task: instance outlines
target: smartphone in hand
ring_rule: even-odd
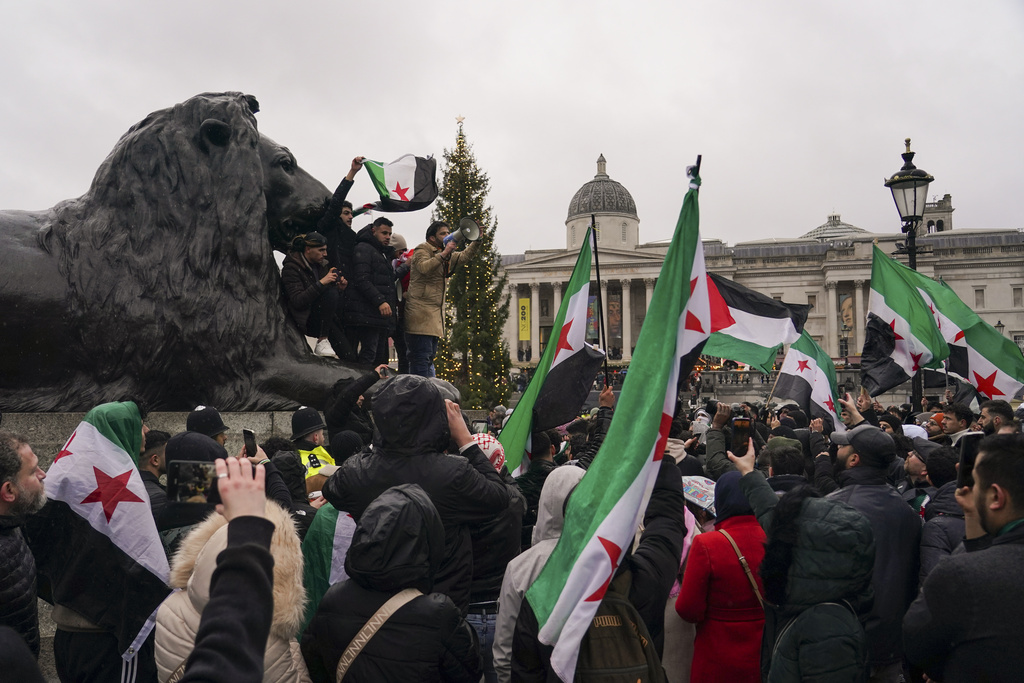
[[[257,446],[255,438],[254,431],[249,429],[242,429],[246,457],[253,457],[257,455]]]
[[[190,461],[174,460],[168,463],[167,482],[167,493],[169,502],[211,505],[219,501],[216,491],[217,476],[214,463],[202,461]]]
[[[750,436],[750,418],[746,416],[734,417],[732,423],[732,430],[731,451],[734,455],[739,456],[746,455],[748,449]]]

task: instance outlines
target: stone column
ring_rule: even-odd
[[[828,354],[834,358],[838,355],[837,328],[837,282],[825,282],[826,294],[826,330],[823,348]]]
[[[518,285],[515,283],[508,283],[509,305],[509,315],[506,330],[508,344],[510,357],[510,361],[514,363],[518,362],[518,319],[519,315],[518,300]]]
[[[653,294],[654,287],[656,283],[656,278],[644,278],[645,288],[646,303],[645,308],[645,320],[648,311],[649,311]]]
[[[631,360],[632,335],[631,324],[631,291],[632,281],[629,279],[621,279],[622,295],[622,305],[621,309],[622,319],[622,354],[623,360]]]
[[[554,306],[553,310],[551,311],[553,320],[561,306],[562,300],[562,292],[563,286],[562,282],[553,282],[552,286],[554,298],[553,302]]]
[[[531,309],[530,313],[531,337],[530,343],[531,351],[531,361],[538,362],[541,354],[539,322],[540,314],[540,283],[535,281],[529,283],[531,294]]]
[[[603,342],[608,348],[603,349],[608,353],[613,341],[609,338],[608,321],[608,285],[607,280],[600,283],[601,291],[601,297],[602,307],[600,324],[601,332],[598,339],[600,344],[603,336]]]
[[[864,280],[855,280],[855,287],[854,291],[855,297],[855,347],[850,349],[850,355],[860,355],[864,345],[866,332],[866,312],[864,306],[864,297],[863,292]]]

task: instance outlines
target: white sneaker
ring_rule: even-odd
[[[337,356],[330,343],[327,339],[322,339],[317,342],[313,351],[315,355],[324,357],[331,356],[337,358]]]

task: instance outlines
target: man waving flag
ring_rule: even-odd
[[[386,212],[399,212],[414,211],[425,208],[434,202],[438,194],[436,179],[436,160],[431,157],[417,157],[411,154],[407,154],[389,163],[385,163],[366,159],[363,163],[374,186],[380,196],[380,200],[359,210],[358,214],[368,209]]]
[[[564,530],[554,551],[526,595],[526,604],[536,618],[540,642],[553,647],[550,667],[564,682],[573,680],[582,640],[621,561],[627,556],[659,470],[677,399],[677,381],[681,373],[688,374],[710,333],[711,323],[703,249],[700,239],[697,193],[700,182],[694,167],[689,168],[689,185],[674,236],[664,263],[611,426],[589,470],[568,500]]]
[[[512,474],[518,476],[529,468],[529,457],[524,457],[529,451],[531,433],[551,428],[568,422],[577,416],[592,387],[595,376],[604,358],[604,353],[592,347],[585,341],[592,253],[593,229],[589,228],[560,307],[555,317],[551,340],[546,346],[530,383],[499,436],[506,455],[506,465]]]

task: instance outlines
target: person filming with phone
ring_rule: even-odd
[[[328,245],[324,236],[316,231],[297,236],[291,243],[290,250],[283,263],[281,275],[289,313],[303,334],[317,339],[313,354],[321,356],[349,357],[349,346],[339,322],[342,292],[349,282],[327,261]]]

